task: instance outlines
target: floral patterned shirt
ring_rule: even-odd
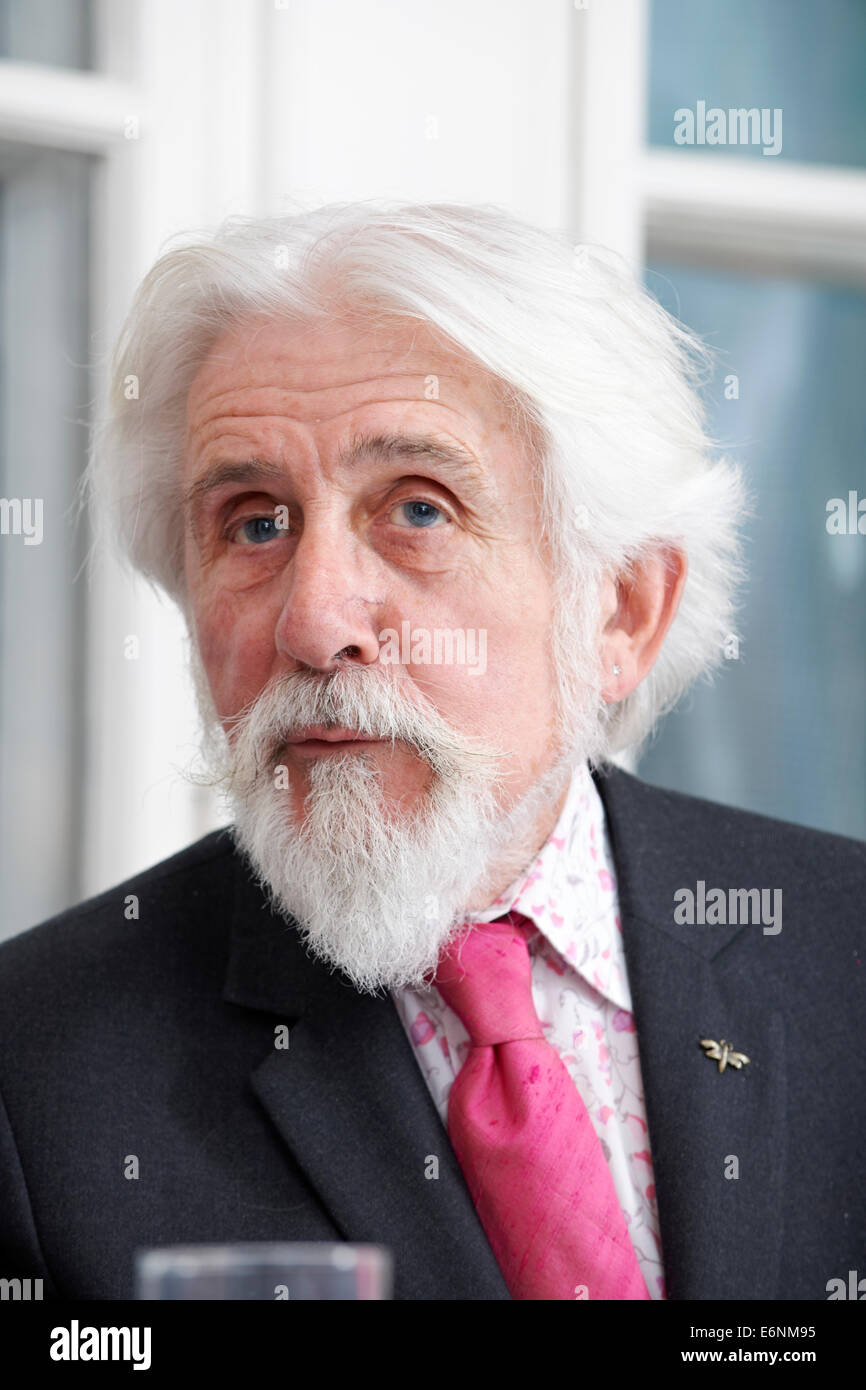
[[[467,921],[490,921],[514,908],[532,920],[539,932],[530,942],[533,1000],[547,1039],[555,1046],[586,1105],[605,1154],[644,1279],[653,1300],[665,1296],[655,1189],[637,1041],[619,919],[615,874],[602,803],[586,763],[576,766],[567,798],[554,831],[529,870],[484,912],[470,914]],[[392,998],[446,1129],[449,1089],[468,1052],[468,1034],[460,1020],[434,988],[394,990]]]

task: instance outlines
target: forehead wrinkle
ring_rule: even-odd
[[[371,427],[353,432],[348,444],[340,448],[334,466],[348,470],[370,456],[384,457],[386,461],[402,457],[427,457],[455,471],[459,469],[479,482],[487,481],[489,475],[474,452],[444,431],[420,422],[414,427]],[[244,439],[244,428],[234,429],[233,423],[246,419],[266,420],[303,425],[309,423],[279,414],[258,414],[254,416],[214,415],[190,431],[190,437],[198,435],[198,454],[203,453],[224,436]],[[357,407],[351,405],[333,415],[333,420],[356,411]],[[393,398],[393,404],[414,404],[414,398]],[[252,455],[258,456],[259,450],[253,445]]]
[[[394,368],[347,380],[338,378],[330,384],[302,386],[291,386],[279,381],[268,382],[246,381],[242,384],[225,387],[217,385],[210,393],[195,401],[196,413],[218,402],[221,398],[252,391],[274,391],[289,395],[313,396],[325,392],[356,387],[399,378],[423,378],[430,375],[430,361],[426,362],[415,370]],[[441,366],[435,374],[443,380],[453,379],[459,385],[463,379],[458,371],[443,370]],[[214,358],[206,361],[201,370],[205,372],[208,366],[215,365],[221,369],[226,365],[226,359]],[[345,354],[336,354],[332,361],[339,364],[343,362]],[[198,394],[193,383],[188,400]],[[379,350],[382,355],[392,350],[384,348]],[[387,396],[383,400],[395,399]]]

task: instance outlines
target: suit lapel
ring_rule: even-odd
[[[617,871],[622,927],[642,1069],[668,1297],[680,1299],[723,1299],[776,1297],[782,1235],[780,1215],[786,1155],[784,1022],[767,987],[773,973],[755,970],[756,953],[766,961],[776,942],[755,935],[760,926],[678,926],[673,919],[675,890],[694,885],[699,877],[724,888],[738,886],[750,868],[736,852],[709,839],[694,802],[685,805],[613,768],[596,779],[605,804]],[[699,1045],[700,1038],[724,1039],[751,1058],[748,1066],[721,1074]]]
[[[270,1012],[290,1026],[288,1049],[271,1049],[251,1075],[252,1088],[346,1241],[386,1245],[394,1256],[395,1296],[404,1299],[506,1299],[510,1296],[474,1208],[451,1145],[390,997],[373,997],[358,993],[341,974],[311,960],[296,929],[272,914],[239,857],[231,957],[223,993],[227,1002]]]

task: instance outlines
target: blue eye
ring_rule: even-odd
[[[277,526],[275,517],[262,516],[250,518],[242,523],[237,533],[239,540],[242,536],[247,543],[256,544],[271,540],[281,533],[281,528]]]
[[[400,504],[397,510],[402,513],[412,527],[416,529],[428,528],[435,524],[437,519],[444,516],[440,509],[427,502],[419,500],[415,500]]]

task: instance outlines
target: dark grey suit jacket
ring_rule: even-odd
[[[390,998],[365,996],[307,956],[295,929],[271,913],[226,831],[218,832],[128,882],[4,944],[0,956],[0,1277],[43,1278],[46,1297],[115,1299],[133,1296],[133,1251],[165,1244],[284,1240],[344,1240],[385,1244],[395,1256],[395,1296],[404,1299],[508,1299],[508,1291],[477,1217],[447,1136]],[[866,1029],[866,845],[651,788],[617,769],[597,777],[612,835],[654,1166],[668,1295],[677,1299],[826,1299],[828,1280],[866,1271]],[[709,887],[783,889],[782,931],[770,936],[757,924],[729,927],[674,924],[674,893],[701,880]],[[698,1046],[701,1038],[725,1039],[752,1059],[741,1071],[720,1071]],[[273,1045],[280,1023],[291,1026],[289,1049]],[[130,893],[140,900],[138,921],[123,913]],[[439,1179],[428,1178],[430,1155],[439,1157]]]

